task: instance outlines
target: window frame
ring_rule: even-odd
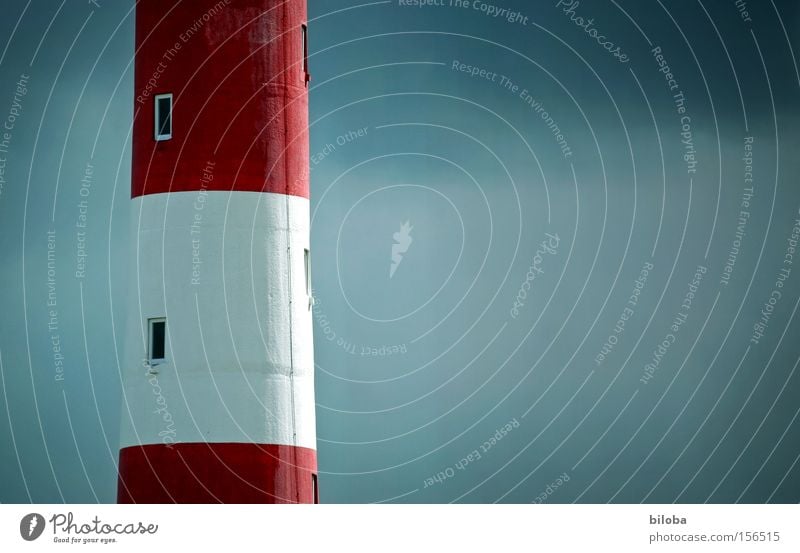
[[[318,474],[312,472],[312,486],[313,504],[319,504],[319,491],[318,478]]]
[[[308,27],[306,23],[303,24],[301,24],[302,44],[302,55],[303,59],[302,66],[304,78],[304,82],[307,87],[310,80],[310,77],[308,61]]]
[[[305,279],[306,293],[308,297],[312,296],[311,273],[310,248],[304,248],[304,261]]]
[[[147,320],[148,333],[147,354],[147,358],[149,366],[155,366],[166,362],[167,334],[166,317],[154,317]],[[154,328],[157,323],[163,323],[163,357],[160,358],[154,357],[154,339],[155,335]]]
[[[154,96],[154,138],[157,142],[162,141],[171,140],[173,136],[174,122],[173,118],[174,114],[174,108],[173,93],[165,93],[163,94],[158,94]],[[160,106],[161,100],[169,99],[169,132],[162,135],[160,125]]]

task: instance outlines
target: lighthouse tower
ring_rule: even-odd
[[[317,476],[309,242],[308,95],[306,0],[137,0],[135,24],[135,72],[128,321],[121,366],[124,380],[119,465],[118,499],[119,503],[224,503],[317,502]]]

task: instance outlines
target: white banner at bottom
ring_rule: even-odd
[[[583,548],[594,551],[764,551],[769,552],[800,551],[799,531],[800,505],[383,505],[218,505],[0,505],[0,551],[93,551],[126,552],[187,551],[187,546],[208,551],[280,550],[369,552],[450,551],[571,551]]]

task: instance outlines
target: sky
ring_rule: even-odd
[[[800,259],[794,251],[800,232],[798,35],[800,8],[790,0],[759,2],[664,0],[360,2],[309,1],[311,198],[318,455],[323,503],[800,502],[800,387],[797,309],[800,304]],[[0,502],[114,502],[121,395],[119,356],[126,317],[134,1],[9,0],[0,24],[0,280]],[[88,226],[85,245],[75,239],[78,220]],[[83,253],[85,276],[73,275]]]

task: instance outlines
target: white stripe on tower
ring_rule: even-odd
[[[268,193],[210,191],[202,194],[186,192],[142,196],[133,200],[133,231],[138,238],[138,298],[139,308],[131,311],[127,366],[139,367],[139,378],[128,379],[124,391],[134,425],[123,425],[121,446],[178,442],[247,442],[315,448],[312,349],[299,345],[311,343],[311,317],[305,279],[304,252],[308,247],[308,199]],[[167,318],[167,362],[156,367],[153,375],[144,364],[149,318]],[[294,354],[289,346],[290,327],[295,345]],[[202,216],[199,225],[191,226],[197,214]],[[149,398],[143,402],[131,402],[130,398]],[[292,365],[295,393],[291,389]],[[169,425],[162,419],[169,412]],[[290,304],[290,286],[295,292]]]

